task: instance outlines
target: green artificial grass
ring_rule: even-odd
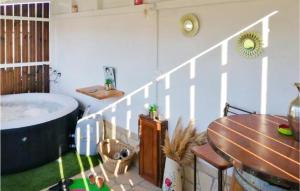
[[[58,160],[52,162],[42,166],[26,171],[18,173],[1,176],[1,191],[21,191],[19,190],[28,191],[37,191],[48,187],[56,183],[61,179],[60,167]],[[82,166],[78,161],[78,155],[74,152],[70,152],[62,156],[62,165],[63,173],[65,178],[69,178],[81,172],[81,169],[86,170],[91,168],[90,162],[94,166],[98,165],[100,161],[98,160],[96,156],[91,157],[81,156],[79,155],[82,162]]]

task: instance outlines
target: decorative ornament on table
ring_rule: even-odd
[[[300,83],[298,82],[299,83],[295,83],[296,88],[297,86],[298,92],[298,96],[290,103],[288,117],[289,127],[292,129],[294,137],[298,142],[300,138]]]
[[[108,91],[113,89],[113,81],[110,79],[106,79],[105,82],[105,90]]]
[[[255,32],[243,32],[245,33],[241,33],[239,38],[237,42],[237,47],[242,56],[249,58],[254,58],[262,54],[263,50],[263,44],[260,36],[259,33]]]
[[[158,106],[156,104],[152,104],[151,106],[150,104],[149,111],[149,115],[151,119],[157,119],[158,117]]]
[[[182,191],[182,177],[181,179],[182,171],[182,166],[191,164],[193,161],[193,155],[190,149],[194,146],[203,144],[207,142],[206,132],[198,134],[194,126],[194,122],[190,121],[187,128],[183,128],[181,121],[181,119],[178,119],[176,127],[173,133],[172,139],[170,139],[168,131],[166,133],[164,142],[163,151],[166,156],[165,168],[164,173],[163,183],[162,187],[163,191]]]

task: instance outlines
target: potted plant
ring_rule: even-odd
[[[105,82],[105,90],[107,90],[108,91],[113,89],[113,81],[110,79],[106,79]]]
[[[166,156],[165,168],[164,173],[162,189],[164,191],[173,191],[171,190],[182,191],[182,181],[181,177],[182,173],[182,168],[184,165],[188,165],[193,162],[193,154],[190,149],[194,146],[203,144],[207,142],[206,136],[206,132],[200,133],[201,134],[196,133],[196,130],[194,126],[194,122],[190,121],[187,128],[183,128],[181,121],[179,118],[171,140],[167,130],[165,137],[163,151]]]
[[[158,115],[157,108],[158,108],[156,104],[152,104],[151,106],[150,104],[149,111],[150,118],[155,119],[159,116]]]

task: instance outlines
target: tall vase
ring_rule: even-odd
[[[288,116],[289,127],[291,127],[293,131],[293,134],[296,140],[299,141],[300,137],[300,83],[295,83],[295,85],[298,89],[298,95],[290,104]]]
[[[166,158],[165,167],[163,181],[162,186],[162,190],[165,191],[182,191],[182,176],[181,178],[182,167],[175,161],[167,157]]]

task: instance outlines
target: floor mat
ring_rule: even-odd
[[[80,178],[82,179],[76,179],[72,180],[74,181],[72,185],[70,186],[69,187],[70,191],[77,191],[75,190],[80,191],[78,190],[83,191],[87,190],[92,191],[108,191],[110,190],[108,186],[105,184],[103,185],[101,189],[100,189],[95,185],[97,184],[90,184],[88,179],[84,179]],[[88,190],[87,188],[88,186]]]

